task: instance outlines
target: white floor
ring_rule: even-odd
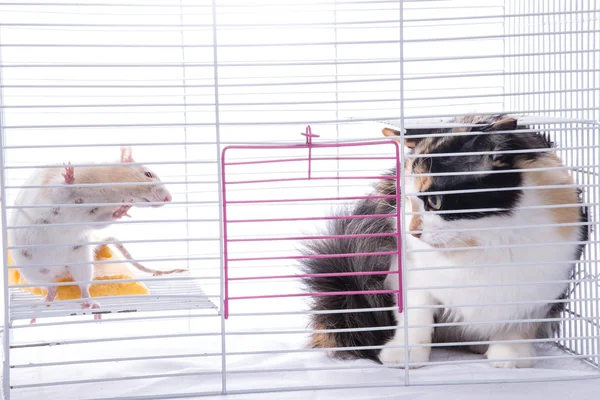
[[[158,400],[178,395],[195,394],[185,398],[199,398],[199,393],[214,393],[202,398],[213,399],[246,399],[250,400],[287,399],[319,400],[340,397],[346,400],[389,399],[511,399],[543,400],[552,399],[575,399],[580,400],[598,398],[600,391],[600,372],[575,359],[543,359],[532,369],[507,370],[495,369],[484,363],[472,363],[430,366],[410,371],[410,380],[417,386],[404,387],[404,370],[379,367],[368,361],[333,361],[320,352],[285,353],[286,348],[293,350],[298,349],[298,342],[294,340],[266,343],[266,338],[259,337],[246,344],[256,348],[262,345],[271,349],[277,348],[283,351],[272,355],[254,354],[228,358],[227,386],[231,394],[224,396],[220,395],[222,376],[218,373],[221,357],[187,358],[149,361],[132,365],[131,363],[110,363],[80,366],[81,371],[69,372],[68,368],[57,367],[40,369],[19,383],[79,380],[91,377],[116,379],[111,382],[48,386],[41,388],[20,389],[14,392],[12,400],[63,399],[110,399],[123,396],[141,396],[146,399]],[[432,361],[482,359],[480,355],[437,349],[432,356]],[[188,354],[195,351],[183,340],[163,340],[164,346],[162,350],[171,354]],[[149,376],[173,372],[189,374],[185,376],[127,380],[118,380],[134,375]],[[561,356],[565,354],[555,348],[547,347],[539,349],[540,356]],[[374,386],[370,388],[339,390],[312,390],[308,387],[329,387]],[[94,344],[94,356],[114,349],[114,345],[108,344]],[[497,382],[484,384],[457,384],[464,380]],[[535,382],[502,384],[504,380],[539,381]],[[441,381],[456,383],[448,385],[426,385]],[[253,373],[270,369],[284,371]],[[302,390],[281,392],[286,388]],[[267,393],[255,393],[266,389]]]

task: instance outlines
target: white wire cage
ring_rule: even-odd
[[[2,202],[4,274],[3,393],[6,399],[37,398],[42,395],[76,399],[135,398],[152,399],[324,389],[352,389],[414,385],[596,378],[600,354],[597,216],[599,212],[600,8],[596,0],[497,1],[449,0],[445,1],[333,0],[301,2],[239,1],[113,1],[95,2],[0,2],[0,129],[2,133]],[[246,241],[230,248],[230,270],[228,319],[224,315],[222,150],[229,145],[302,145],[305,126],[311,125],[317,143],[353,143],[382,140],[380,122],[404,127],[424,123],[444,123],[453,116],[492,113],[524,114],[534,128],[549,134],[579,187],[590,214],[590,237],[574,275],[560,336],[541,342],[534,369],[493,370],[484,357],[437,346],[425,368],[400,370],[365,361],[334,361],[327,357],[327,350],[307,348],[309,308],[298,279],[298,240]],[[156,269],[190,268],[190,274],[164,277],[137,276],[134,280],[148,285],[149,295],[100,297],[103,320],[96,321],[74,301],[57,301],[49,307],[32,307],[40,298],[9,283],[7,230],[15,228],[7,222],[17,194],[33,169],[69,161],[75,165],[116,159],[120,145],[132,145],[136,160],[154,169],[173,194],[173,203],[159,209],[132,209],[133,219],[113,224],[107,233],[120,238],[140,263]],[[378,146],[321,149],[316,155],[331,159],[313,165],[314,174],[338,179],[231,187],[236,218],[257,220],[229,233],[233,239],[299,238],[311,235],[339,202],[331,198],[363,196],[374,179],[344,179],[349,176],[375,177],[394,164],[393,152]],[[300,162],[237,168],[227,179],[258,181],[303,175],[307,166]],[[235,162],[294,158],[292,150],[274,154],[254,148],[230,159]],[[312,197],[323,201],[256,204],[252,200],[281,198],[286,192],[288,198]],[[266,224],[262,219],[305,216],[306,221]],[[339,161],[341,154],[366,160]]]

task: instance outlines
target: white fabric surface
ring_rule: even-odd
[[[269,355],[256,354],[228,357],[228,388],[232,399],[304,399],[317,400],[343,396],[344,400],[389,399],[438,399],[445,398],[468,399],[570,399],[596,399],[600,390],[600,379],[579,379],[600,376],[599,372],[577,360],[570,359],[542,360],[534,368],[514,370],[495,369],[484,363],[430,366],[410,372],[411,382],[420,386],[389,387],[404,383],[404,369],[372,368],[374,364],[368,361],[333,361],[320,352],[284,353]],[[192,375],[220,368],[221,357],[208,357],[146,361],[134,367],[127,363],[114,363],[78,366],[77,376],[65,376],[68,367],[43,368],[29,377],[29,382],[65,380],[69,378],[77,380],[89,377],[99,378],[170,373],[190,373],[190,376],[137,380],[81,385],[64,385],[15,391],[14,399],[105,399],[123,396],[147,396],[152,399],[160,399],[162,395],[207,392],[219,393],[221,389],[221,375]],[[247,344],[258,350],[262,348],[285,350],[298,350],[300,341],[288,339],[270,340],[258,334]],[[338,386],[346,387],[356,385],[381,386],[365,389],[331,390],[245,394],[234,394],[238,391],[254,391],[312,386]],[[556,381],[576,376],[577,380],[557,382],[539,382],[502,384],[494,383],[482,385],[465,384],[425,386],[420,385],[444,381],[457,382],[467,380],[498,382],[506,379],[535,380],[552,378]],[[483,357],[456,350],[435,349],[431,361],[478,359]],[[187,354],[194,351],[185,340],[161,340],[162,346],[161,352]],[[293,368],[306,369],[301,371],[262,373],[235,373],[240,370],[287,369]],[[539,348],[539,355],[549,356],[565,354],[554,347]],[[112,344],[94,344],[93,354],[109,353]],[[353,369],[323,371],[305,370],[324,367],[357,368]],[[236,340],[249,340],[232,337],[228,339],[234,352]],[[213,395],[207,399],[225,399],[229,396]],[[190,399],[199,397],[193,394]]]

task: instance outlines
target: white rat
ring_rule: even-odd
[[[137,206],[159,207],[172,200],[172,196],[154,172],[142,165],[110,165],[87,167],[72,167],[66,166],[41,169],[33,173],[24,185],[34,187],[21,189],[15,201],[15,206],[36,208],[15,208],[10,217],[10,226],[30,226],[23,228],[9,230],[9,239],[12,246],[45,245],[55,245],[51,247],[21,248],[12,252],[13,258],[21,274],[29,283],[47,287],[47,294],[42,302],[53,302],[57,292],[57,285],[48,286],[63,277],[72,277],[81,289],[82,308],[99,308],[99,304],[90,298],[90,282],[93,278],[93,264],[95,252],[103,246],[90,245],[92,231],[105,228],[127,214],[132,205],[100,205],[104,203],[133,203]],[[165,271],[151,270],[137,263],[132,263],[137,269],[159,275],[188,271],[184,269]],[[121,163],[133,163],[131,147],[121,147]],[[122,244],[115,244],[128,261],[131,257]],[[100,186],[79,187],[86,184],[108,184]],[[55,186],[47,188],[35,188],[36,186]],[[81,205],[74,208],[71,204]]]

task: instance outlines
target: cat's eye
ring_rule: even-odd
[[[439,210],[441,208],[442,204],[442,197],[438,195],[436,196],[428,196],[427,201],[428,205],[433,209],[435,210]]]
[[[154,176],[151,172],[147,171],[145,172],[145,176],[149,178],[153,178]]]

